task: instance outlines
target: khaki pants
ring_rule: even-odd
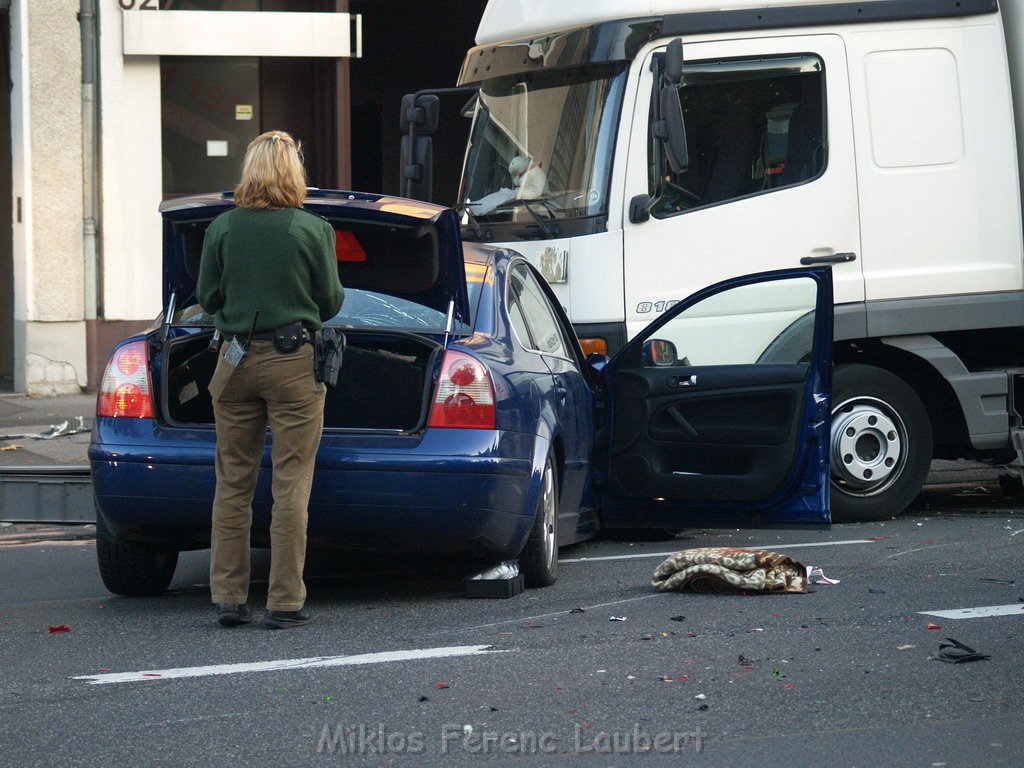
[[[272,341],[254,340],[243,364],[233,368],[220,358],[209,388],[213,401],[217,439],[216,462],[216,492],[213,504],[210,579],[213,603],[246,603],[250,576],[250,535],[253,499],[269,421],[271,440],[273,510],[270,530],[271,563],[267,610],[298,611],[305,603],[306,591],[302,576],[305,561],[308,508],[315,458],[321,437],[326,386],[314,380],[311,345],[305,344],[296,352],[284,355],[275,351]]]

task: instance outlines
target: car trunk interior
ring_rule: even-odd
[[[434,370],[442,347],[430,332],[411,332],[384,328],[354,329],[344,326],[347,343],[336,387],[328,387],[325,409],[325,429],[414,431],[426,424]],[[450,271],[445,269],[437,223],[411,218],[402,224],[345,215],[325,207],[313,210],[326,216],[336,233],[336,252],[339,276],[343,285],[400,297],[442,313],[449,303],[445,280]],[[185,336],[175,329],[161,353],[161,401],[163,418],[171,425],[212,425],[214,418],[208,387],[217,361],[217,353],[210,349],[213,327],[204,327]],[[168,286],[180,299],[189,295],[198,276],[205,232],[213,217],[198,213],[199,217],[165,221],[165,259],[181,265]],[[443,327],[437,329],[438,339],[444,332]]]
[[[324,429],[378,430],[411,432],[420,429],[428,416],[434,368],[442,346],[428,337],[399,332],[345,330],[347,343],[336,387],[327,387]],[[169,340],[165,348],[162,404],[164,417],[172,425],[213,425],[212,402],[207,388],[217,362],[217,353],[210,348],[212,333],[212,329]]]

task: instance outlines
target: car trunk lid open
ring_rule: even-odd
[[[348,338],[337,388],[328,388],[324,427],[330,429],[412,432],[424,427],[429,416],[435,371],[440,362],[449,322],[457,329],[468,330],[470,311],[458,220],[454,211],[429,204],[365,194],[311,190],[305,208],[327,219],[336,232],[336,253],[339,276],[346,289],[346,302],[340,315],[327,323],[340,328]],[[213,408],[207,388],[218,359],[212,344],[212,318],[201,311],[194,298],[205,230],[214,218],[234,205],[229,194],[220,194],[166,201],[160,208],[164,221],[163,277],[165,307],[173,295],[180,310],[171,309],[174,319],[163,344],[163,331],[156,335],[157,376],[161,417],[171,426],[213,425]]]

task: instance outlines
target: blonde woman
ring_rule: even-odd
[[[326,220],[302,209],[306,184],[300,145],[286,132],[270,131],[255,138],[248,147],[235,197],[236,207],[214,219],[206,232],[196,296],[223,336],[222,350],[210,386],[216,425],[216,494],[213,502],[210,577],[212,597],[221,626],[234,626],[254,620],[249,605],[251,505],[269,424],[272,435],[272,479],[271,566],[265,623],[274,628],[290,628],[310,622],[304,608],[306,591],[302,576],[305,558],[308,506],[315,458],[322,432],[325,385],[314,380],[312,334],[339,311],[345,294],[337,274],[334,231]]]

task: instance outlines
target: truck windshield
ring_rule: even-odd
[[[605,215],[614,141],[625,80],[625,62],[580,68],[532,72],[490,79],[481,84],[462,181],[461,201],[476,222],[538,223],[550,233],[543,221]]]

